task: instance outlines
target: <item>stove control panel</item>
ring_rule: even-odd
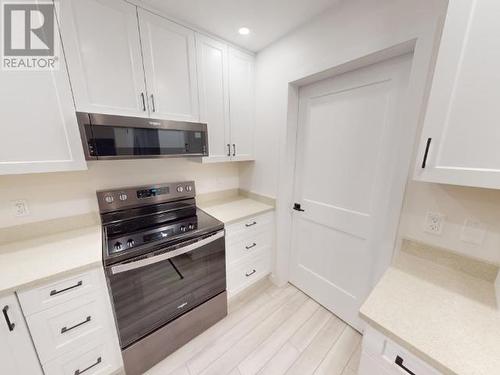
[[[115,211],[133,207],[138,207],[146,205],[162,203],[180,199],[195,198],[195,185],[194,181],[187,181],[185,182],[179,182],[162,184],[147,186],[131,187],[114,190],[98,191],[97,195],[100,212],[103,213]]]

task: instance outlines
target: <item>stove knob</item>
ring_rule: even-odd
[[[122,201],[126,201],[128,198],[127,194],[125,193],[120,193],[119,198]]]
[[[129,239],[127,242],[127,247],[130,248],[134,246],[135,245],[135,241],[133,239]]]
[[[177,190],[177,192],[181,193],[185,190],[184,189],[182,186],[178,186],[176,190]]]
[[[182,232],[186,232],[186,228],[187,230],[186,226],[182,225],[180,228],[181,233]]]
[[[190,223],[188,226],[189,231],[190,230],[193,230],[194,228],[194,224]]]
[[[114,202],[114,197],[110,195],[106,195],[104,199],[106,203],[110,204]]]
[[[114,248],[117,252],[118,251],[122,250],[122,243],[120,242],[116,242],[114,246]]]
[[[192,190],[192,186],[190,185],[186,185],[185,189],[187,192],[191,192]]]

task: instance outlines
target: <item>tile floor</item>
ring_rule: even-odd
[[[227,317],[175,352],[146,373],[148,375],[245,375],[261,374],[278,375],[284,374],[291,375],[323,374],[334,375],[356,375],[359,363],[361,337],[359,333],[290,284],[281,288],[272,285],[268,280],[264,280],[230,300]]]

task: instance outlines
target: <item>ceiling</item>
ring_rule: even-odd
[[[235,44],[252,51],[258,51],[270,44],[297,27],[334,5],[339,0],[143,0],[142,3],[174,18],[200,28]],[[246,36],[239,35],[237,30],[241,27],[248,27],[252,32]]]

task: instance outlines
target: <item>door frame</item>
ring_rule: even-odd
[[[299,87],[310,84],[405,54],[413,53],[413,58],[408,85],[408,99],[405,110],[408,128],[413,130],[408,134],[407,142],[399,148],[410,150],[399,161],[397,181],[403,188],[393,193],[394,197],[392,201],[396,202],[391,209],[390,226],[395,240],[383,243],[382,250],[374,256],[377,261],[372,277],[372,287],[375,286],[391,263],[394,254],[399,251],[401,241],[398,237],[399,224],[407,182],[411,176],[420,134],[422,129],[423,115],[432,80],[433,66],[436,60],[440,37],[445,17],[441,18],[422,35],[402,42],[360,57],[289,82],[288,90],[287,122],[284,148],[281,152],[280,157],[278,185],[276,201],[276,255],[273,273],[271,279],[276,285],[283,286],[289,281],[292,238],[293,210],[295,183],[296,150],[298,130]]]

